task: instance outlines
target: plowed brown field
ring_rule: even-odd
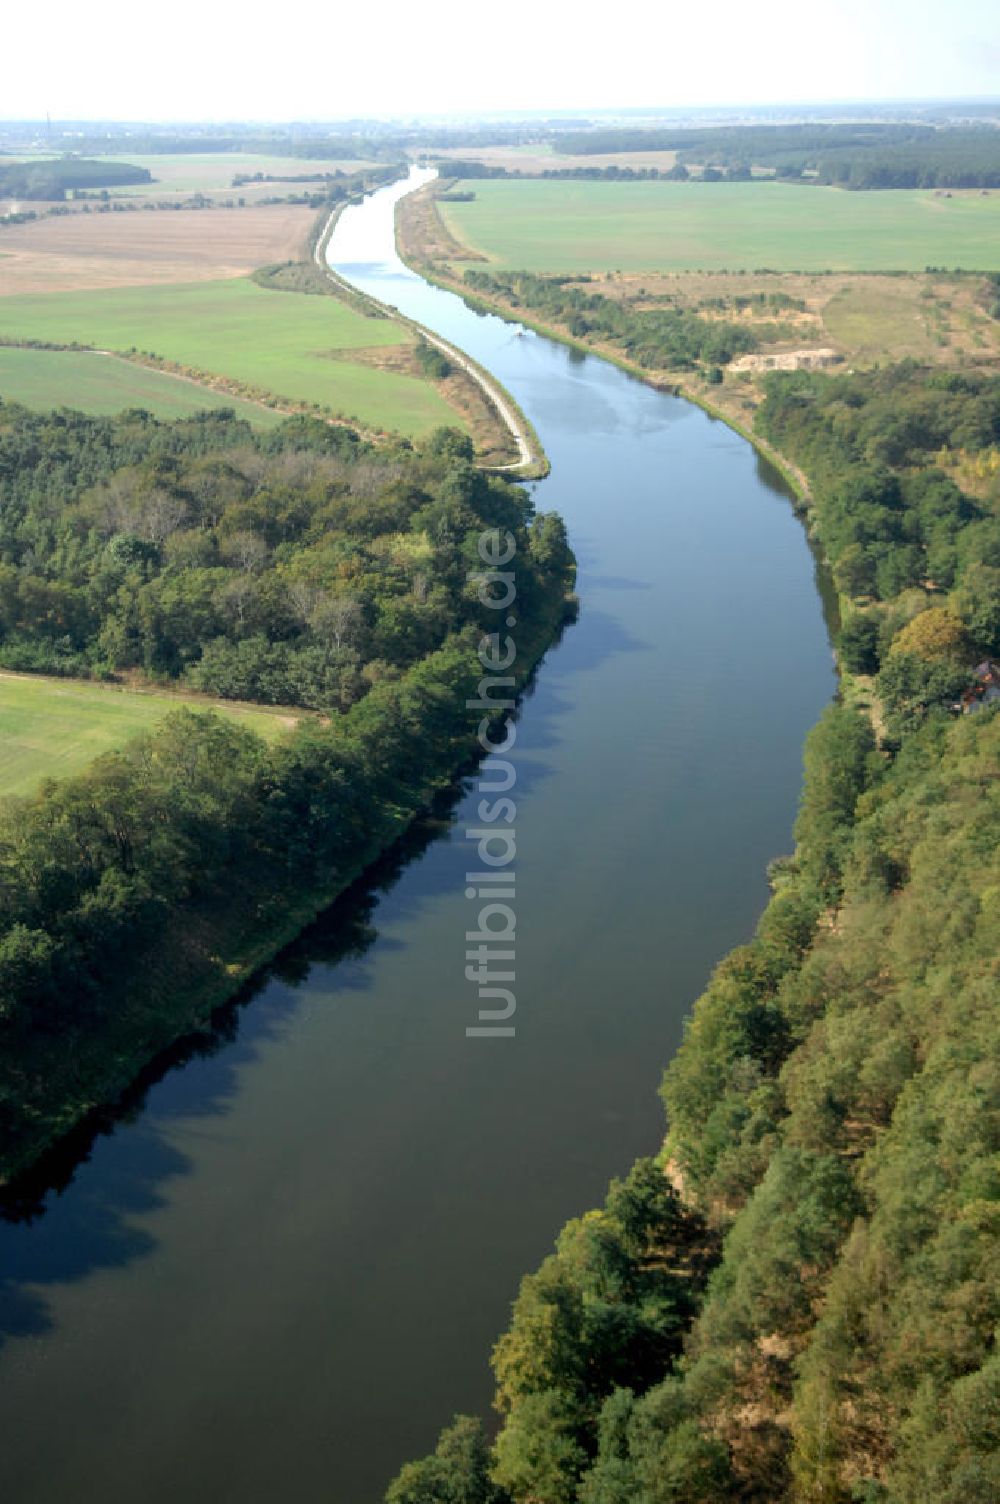
[[[112,212],[49,217],[0,230],[0,295],[71,291],[174,282],[186,283],[244,275],[260,265],[301,257],[316,212],[304,206],[276,205],[259,208]]]

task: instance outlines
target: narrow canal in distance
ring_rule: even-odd
[[[510,390],[536,427],[554,468],[535,501],[564,515],[579,562],[580,619],[546,657],[520,717],[517,746],[517,1038],[469,1041],[477,997],[463,976],[465,933],[476,908],[464,898],[475,798],[466,787],[449,818],[425,822],[398,859],[306,935],[220,1024],[214,1049],[177,1060],[22,1222],[0,1222],[0,1494],[8,1504],[275,1504],[374,1504],[403,1459],[425,1452],[456,1410],[486,1410],[491,1391],[487,1359],[522,1274],[546,1254],[562,1222],[602,1199],[608,1179],[658,1147],[664,1125],[655,1089],[691,1004],[721,954],[747,937],[766,899],[765,862],[790,848],[804,737],[835,687],[813,558],[780,479],[743,439],[690,404],[654,391],[609,365],[469,309],[403,268],[392,247],[396,184],[342,215],[328,255],[342,275],[466,349]]]

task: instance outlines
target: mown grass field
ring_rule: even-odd
[[[245,724],[268,740],[274,740],[293,724],[294,714],[178,696],[141,693],[80,681],[16,675],[0,670],[0,795],[31,793],[43,777],[61,778],[79,772],[99,754],[117,747],[158,723],[169,712],[186,703],[197,709],[212,708]]]
[[[225,407],[233,408],[239,416],[259,427],[271,427],[282,421],[283,415],[269,409],[124,360],[88,352],[50,351],[0,347],[0,398],[38,410],[66,407],[97,415],[107,415],[138,406],[166,420]]]
[[[446,226],[457,239],[502,267],[544,272],[676,270],[923,270],[927,265],[986,270],[1000,267],[1000,194],[956,193],[947,198],[930,191],[847,192],[833,188],[776,184],[627,183],[477,180],[464,185],[476,193],[474,202],[438,205]]]
[[[231,378],[287,398],[318,403],[373,428],[392,429],[414,437],[455,421],[455,414],[429,382],[350,361],[350,351],[409,344],[410,337],[391,321],[365,318],[336,299],[269,291],[244,278],[221,281],[29,295],[0,300],[0,336],[82,344],[113,350],[140,349],[210,374]]]

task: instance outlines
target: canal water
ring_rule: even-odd
[[[328,254],[342,275],[448,337],[497,375],[534,423],[552,463],[552,476],[533,488],[538,507],[563,513],[579,563],[580,618],[548,654],[521,709],[516,750],[518,914],[515,1038],[467,1039],[477,997],[464,976],[466,935],[476,911],[464,894],[478,794],[467,783],[221,1017],[213,1037],[168,1059],[94,1138],[71,1145],[0,1223],[0,1494],[7,1504],[275,1504],[375,1504],[402,1460],[427,1450],[455,1412],[488,1408],[490,1347],[505,1323],[520,1275],[546,1254],[562,1222],[601,1199],[608,1179],[657,1146],[664,1130],[655,1088],[713,963],[749,934],[766,899],[765,862],[790,848],[803,738],[835,687],[814,561],[780,477],[725,425],[607,365],[467,307],[405,269],[393,252],[393,203],[423,178],[418,173],[343,214]]]

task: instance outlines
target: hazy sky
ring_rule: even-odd
[[[328,119],[345,116],[531,109],[615,108],[1000,94],[1000,6],[991,0],[722,0],[682,5],[656,0],[613,5],[526,0],[484,4],[469,0],[383,0],[377,4],[314,3],[220,5],[212,0],[168,0],[158,5],[127,0],[49,0],[44,4],[12,6],[3,23],[3,49],[7,60],[0,112],[6,118],[189,119]]]

